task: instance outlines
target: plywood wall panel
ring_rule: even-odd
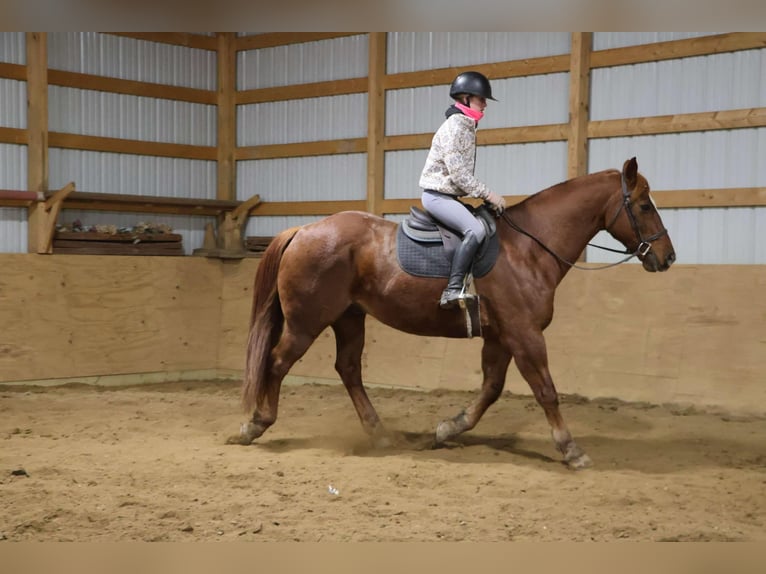
[[[0,313],[4,324],[0,336],[0,380],[13,381],[168,371],[186,371],[216,369],[217,347],[210,339],[220,324],[220,271],[216,262],[202,258],[66,256],[43,257],[23,254],[0,255],[4,271],[0,279]]]
[[[120,257],[0,254],[0,314],[4,322],[0,337],[0,382],[141,373],[210,371],[231,377],[243,374],[254,276],[259,260],[223,261],[200,258]],[[766,414],[766,299],[766,267],[753,265],[677,265],[665,274],[651,274],[634,265],[598,272],[571,271],[556,293],[554,321],[546,332],[551,372],[559,392],[592,398],[607,397],[658,404],[682,403],[734,412]],[[482,377],[480,359],[482,341],[419,337],[403,334],[368,318],[362,374],[368,384],[478,392]],[[336,341],[328,328],[289,373],[310,380],[340,381],[334,369]],[[506,379],[506,389],[515,393],[531,394],[513,364]]]

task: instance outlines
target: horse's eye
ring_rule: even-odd
[[[644,212],[649,212],[651,209],[651,204],[641,204],[640,207],[641,211]]]

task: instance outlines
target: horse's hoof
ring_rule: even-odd
[[[446,420],[441,422],[437,425],[435,437],[435,444],[440,445],[448,440],[458,434],[455,425],[454,421],[450,420]]]
[[[226,440],[226,444],[250,445],[254,439],[260,437],[266,429],[260,425],[256,425],[250,421],[241,425],[239,434],[231,436]]]
[[[246,446],[250,444],[253,440],[241,434],[233,435],[227,438],[225,444],[245,445]]]
[[[584,453],[570,460],[566,461],[569,468],[573,470],[580,470],[594,466],[591,458],[586,454]]]

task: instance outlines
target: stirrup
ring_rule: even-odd
[[[439,304],[440,307],[444,309],[449,309],[455,307],[457,304],[460,308],[465,309],[467,300],[473,300],[477,297],[473,293],[467,292],[466,288],[467,286],[467,281],[464,281],[462,288],[458,290],[457,288],[446,288],[443,292]]]

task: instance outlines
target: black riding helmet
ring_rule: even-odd
[[[486,98],[494,101],[498,101],[492,95],[491,86],[489,81],[485,75],[475,71],[469,71],[459,74],[453,81],[450,88],[450,95],[454,100],[460,94],[468,94]]]

